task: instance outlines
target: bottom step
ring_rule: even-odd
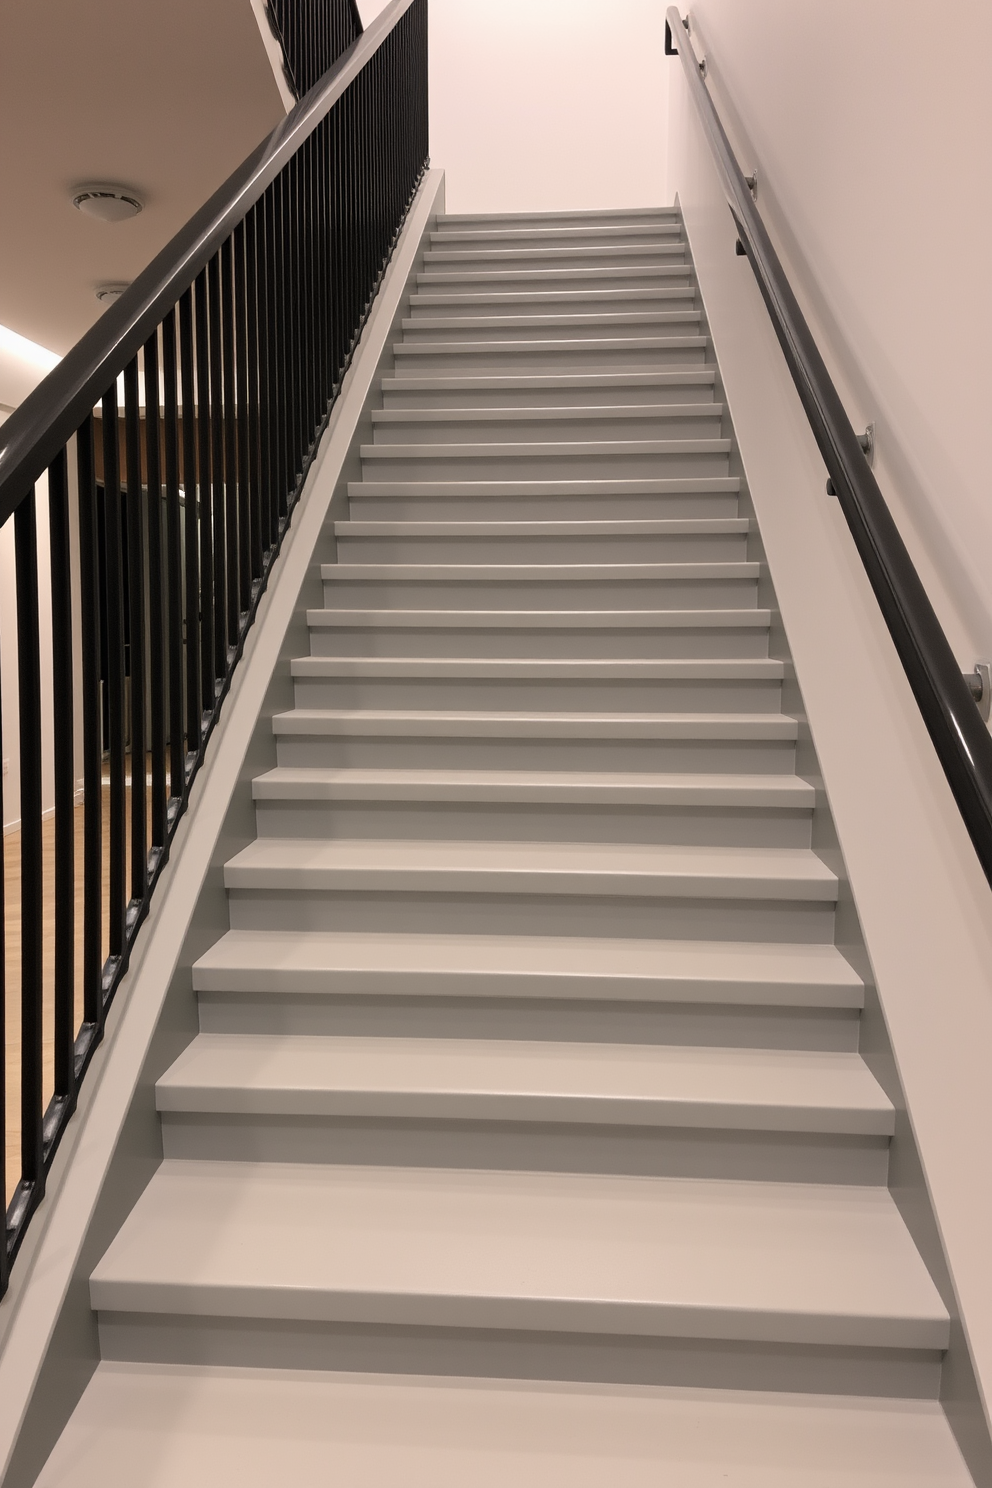
[[[935,1403],[663,1389],[503,1382],[107,1364],[98,1369],[38,1481],[38,1488],[102,1488],[117,1482],[132,1488],[269,1488],[278,1482],[308,1488],[337,1483],[357,1488],[599,1488],[607,1482],[613,1488],[969,1488],[972,1482],[940,1407]]]

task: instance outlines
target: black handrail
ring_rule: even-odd
[[[364,31],[355,0],[266,0],[271,23],[280,41],[287,76],[296,99],[302,98]]]
[[[703,67],[698,61],[676,6],[667,10],[666,53],[678,52],[691,96],[714,157],[739,238],[753,270],[803,407],[890,633],[986,877],[992,882],[992,739],[884,499],[759,214],[703,78]]]
[[[10,518],[14,529],[19,762],[21,934],[20,1176],[6,1215],[6,1244],[0,1243],[0,1296],[33,1212],[147,909],[274,562],[375,294],[427,163],[427,0],[395,0],[0,428],[0,526]],[[46,887],[42,800],[49,769],[54,785],[54,886]],[[83,830],[76,823],[73,713],[82,712]],[[0,1075],[0,1189],[5,1193],[6,1043]],[[46,1027],[54,1036],[54,1077],[47,1103],[42,1041]],[[47,910],[54,910],[54,959],[49,980],[41,928]],[[48,499],[48,543],[39,547],[38,507]],[[0,995],[7,937],[0,915]],[[43,685],[43,651],[50,651],[52,686]],[[46,728],[55,741],[51,763],[42,744]],[[51,643],[42,613],[50,589]],[[81,937],[77,939],[76,894],[81,900]]]

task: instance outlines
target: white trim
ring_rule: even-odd
[[[349,454],[371,387],[392,341],[395,321],[425,233],[443,198],[443,172],[430,170],[417,194],[329,423],[214,734],[128,974],[117,995],[105,1038],[82,1089],[79,1109],[64,1138],[49,1182],[49,1194],[34,1220],[12,1274],[10,1292],[0,1311],[6,1324],[0,1356],[0,1479],[6,1474],[32,1392],[69,1287],[168,992],[185,934],[192,918],[265,696],[344,462]]]

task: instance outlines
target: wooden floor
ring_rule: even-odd
[[[3,838],[5,948],[6,1076],[6,1201],[10,1199],[21,1173],[20,1150],[21,1127],[20,1100],[21,1024],[20,1008],[21,900],[20,867],[21,851],[20,832],[14,832]],[[54,819],[43,821],[44,887],[43,939],[44,993],[43,1073],[45,1105],[52,1094],[54,1081],[54,1013],[53,980],[55,927],[54,922]],[[76,875],[75,924],[76,970],[76,1027],[81,1021],[83,806],[75,807],[75,853]],[[103,793],[103,829],[104,863],[102,901],[106,905],[109,883],[109,782],[105,778]],[[108,953],[106,909],[104,913],[104,958]],[[128,808],[130,812],[130,792],[128,788]]]

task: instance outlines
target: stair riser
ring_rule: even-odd
[[[423,454],[386,454],[386,445],[368,447],[362,458],[363,478],[368,481],[432,481],[463,482],[470,481],[638,479],[719,477],[729,475],[729,454],[721,449],[682,453],[677,450],[635,453],[621,445],[610,453],[504,453],[496,444],[485,454],[462,453],[456,446],[447,454],[428,453],[425,445]]]
[[[311,654],[329,656],[380,657],[496,658],[510,654],[527,659],[583,659],[766,658],[768,653],[768,629],[679,628],[647,630],[543,629],[419,629],[414,624],[391,628],[310,630]]]
[[[611,1383],[937,1400],[940,1386],[940,1352],[737,1343],[714,1340],[650,1339],[626,1336],[446,1328],[431,1329],[383,1324],[290,1322],[185,1315],[179,1312],[155,1314],[100,1311],[99,1316],[100,1357],[106,1360],[375,1373]]]
[[[667,337],[611,337],[607,346],[590,345],[588,340],[576,341],[572,347],[558,339],[548,344],[541,341],[479,343],[479,338],[446,351],[427,345],[403,343],[395,348],[396,371],[399,376],[427,376],[448,373],[461,373],[475,376],[549,372],[566,373],[623,371],[627,370],[660,371],[682,367],[702,367],[706,360],[707,343],[705,338],[672,334]]]
[[[527,324],[513,324],[520,316],[483,316],[481,322],[465,325],[462,318],[444,317],[439,325],[437,317],[405,320],[403,329],[404,346],[459,343],[474,344],[491,341],[496,343],[517,342],[529,343],[535,340],[581,341],[600,336],[615,338],[654,338],[695,336],[700,334],[700,314],[690,309],[671,308],[617,321],[610,315],[604,319],[593,315],[587,320],[583,317],[547,318],[543,315],[527,316]]]
[[[601,418],[585,413],[567,420],[514,418],[509,412],[497,419],[385,423],[375,424],[375,445],[448,444],[513,444],[591,441],[697,440],[722,438],[722,410],[681,417],[654,416],[629,418]]]
[[[859,1015],[854,1008],[707,1004],[693,1006],[664,999],[664,987],[652,1003],[650,987],[641,990],[641,1001],[585,998],[570,979],[449,975],[411,971],[400,975],[341,973],[321,978],[327,992],[198,992],[200,1029],[203,1033],[316,1036],[368,1036],[519,1039],[678,1045],[692,1047],[784,1049],[854,1052],[858,1047]],[[740,994],[760,999],[761,989],[748,988]]]
[[[396,931],[405,933],[559,935],[807,943],[829,943],[833,937],[834,905],[796,901],[676,899],[575,895],[418,892],[360,890],[356,885],[348,892],[290,889],[229,890],[231,929],[311,931]]]
[[[661,740],[503,739],[448,737],[332,737],[316,735],[277,735],[277,764],[287,767],[339,767],[504,770],[648,771],[702,773],[785,774],[794,770],[795,745],[790,741],[696,740],[681,742]]]
[[[426,521],[573,520],[679,518],[699,519],[737,517],[739,501],[737,492],[697,492],[665,494],[547,494],[486,494],[483,486],[477,495],[432,493],[397,495],[351,495],[350,515],[353,520]]]
[[[572,804],[555,807],[539,802],[510,801],[479,804],[437,801],[327,802],[312,798],[302,802],[255,800],[258,837],[363,840],[613,843],[636,843],[713,846],[806,848],[810,845],[811,810],[755,809],[725,807],[591,806]]]
[[[431,233],[429,239],[432,250],[478,250],[488,252],[500,250],[514,251],[544,248],[566,251],[584,247],[601,248],[620,247],[628,249],[655,243],[671,244],[681,241],[681,223],[669,221],[644,224],[613,224],[603,227],[588,224],[522,225],[504,229],[464,226],[443,227]]]
[[[552,246],[480,247],[431,247],[424,255],[424,270],[454,268],[483,270],[488,269],[523,270],[535,268],[653,267],[663,263],[686,263],[686,245],[677,239],[660,238],[656,240],[629,245]]]
[[[653,223],[665,225],[680,221],[679,211],[675,206],[637,209],[607,209],[603,210],[488,214],[458,213],[437,215],[437,230],[465,229],[477,226],[484,228],[504,226],[508,229],[534,227],[544,228],[569,225],[628,225],[640,226]]]
[[[563,679],[370,677],[296,678],[295,683],[295,706],[301,708],[392,709],[479,711],[606,712],[618,710],[637,713],[676,712],[779,712],[781,705],[781,682],[773,680],[690,680],[658,679],[630,681],[620,678]]]
[[[411,297],[409,318],[414,320],[497,314],[552,313],[636,313],[655,310],[697,308],[696,288],[692,282],[634,290],[630,288],[581,290],[544,288],[527,291],[510,288],[484,290],[459,287],[425,289]]]
[[[620,374],[615,380],[593,379],[519,378],[508,386],[485,384],[488,380],[470,375],[437,379],[450,385],[438,388],[430,386],[432,379],[405,373],[385,382],[383,389],[383,409],[492,409],[517,408],[608,407],[661,404],[712,403],[715,397],[713,377],[704,370],[687,368],[659,379],[649,374]]]
[[[337,537],[337,558],[340,563],[414,563],[515,564],[663,562],[746,562],[748,533],[668,534],[648,533],[625,535],[550,535],[538,537],[458,536],[371,536]]]
[[[538,580],[438,581],[340,579],[336,578],[324,582],[324,604],[326,609],[398,609],[534,611],[549,613],[565,610],[595,611],[636,610],[751,609],[756,606],[757,579],[745,578],[682,580],[622,580],[542,582]]]
[[[438,266],[417,275],[417,287],[420,292],[481,290],[485,292],[565,290],[583,292],[621,287],[632,292],[666,286],[695,286],[695,278],[691,265],[682,259],[674,259],[651,266],[626,265],[620,268],[594,266],[559,268],[541,266],[506,268],[450,265]]]
[[[425,1118],[414,1111],[380,1115],[372,1100],[369,1111],[332,1117],[163,1112],[162,1129],[165,1158],[197,1160],[287,1162],[599,1173],[667,1177],[868,1185],[885,1184],[888,1164],[888,1138],[612,1125],[602,1121],[565,1125],[481,1116],[461,1119]]]

